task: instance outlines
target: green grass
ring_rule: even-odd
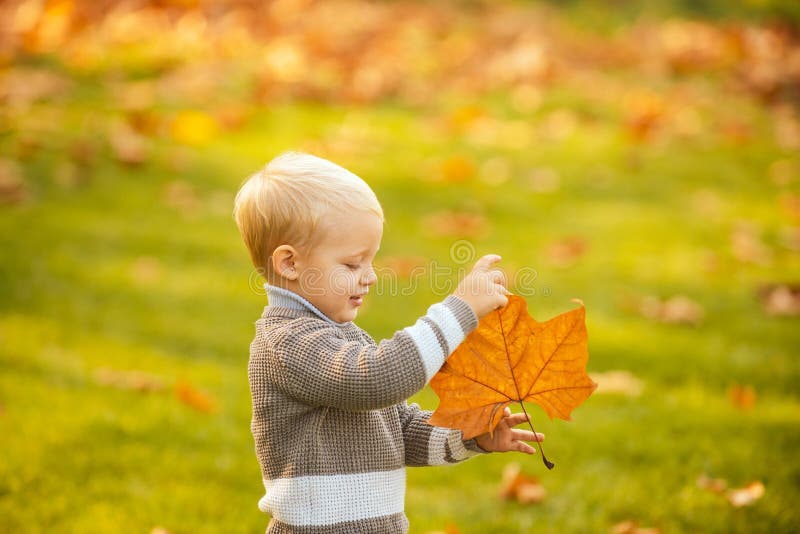
[[[499,121],[525,121],[532,129],[530,144],[520,148],[508,139],[482,145],[445,126],[458,103],[449,94],[414,108],[390,101],[366,106],[327,105],[298,101],[258,108],[243,129],[225,133],[200,148],[179,147],[159,133],[146,163],[133,168],[117,163],[98,132],[117,112],[95,77],[79,78],[66,103],[36,102],[23,118],[43,127],[31,149],[12,127],[0,137],[1,157],[18,161],[30,200],[0,207],[0,528],[9,532],[149,532],[158,525],[172,532],[263,532],[268,520],[255,506],[263,491],[249,428],[250,404],[246,368],[253,325],[266,303],[231,216],[233,196],[245,177],[283,149],[309,149],[348,167],[370,182],[384,205],[387,221],[380,257],[420,256],[449,271],[453,283],[463,267],[448,253],[457,237],[438,236],[426,227],[426,216],[448,209],[480,214],[487,220],[484,235],[469,238],[477,254],[500,253],[505,267],[535,269],[537,277],[523,288],[533,317],[544,319],[570,308],[573,296],[586,302],[591,373],[624,368],[646,383],[641,397],[596,394],[574,412],[572,422],[550,421],[539,407],[528,407],[555,469],[547,472],[538,457],[492,454],[449,468],[409,468],[406,508],[414,534],[456,528],[460,533],[604,532],[625,519],[670,532],[794,533],[800,525],[800,374],[798,318],[768,316],[755,294],[764,282],[798,282],[800,255],[780,237],[798,225],[797,214],[780,207],[780,198],[798,194],[800,175],[778,185],[768,178],[771,164],[783,158],[800,167],[798,156],[775,142],[770,109],[714,79],[695,75],[658,82],[685,91],[704,122],[701,132],[687,139],[666,129],[644,144],[632,141],[622,126],[625,111],[613,96],[599,102],[588,88],[564,86],[546,90],[540,107],[526,116],[512,109],[505,91],[481,96],[477,104]],[[411,323],[443,295],[426,275],[407,296],[373,291],[357,322],[378,340]],[[632,298],[686,294],[706,310],[697,326],[653,323],[629,308]],[[538,506],[505,502],[497,496],[502,470],[512,460],[541,481],[549,496]],[[443,159],[465,156],[477,165],[500,156],[511,169],[507,181],[492,185],[477,175],[460,182],[434,180]],[[723,497],[698,488],[695,480],[704,473],[739,487],[760,479],[767,491],[753,506],[735,509]],[[743,222],[755,226],[771,256],[762,263],[742,263],[731,250],[731,235]],[[97,374],[106,369],[147,372],[166,386],[163,391],[146,393],[102,384]],[[77,186],[58,185],[74,140],[88,140],[95,153]],[[567,267],[555,265],[546,252],[550,243],[574,235],[587,242],[587,252]],[[172,389],[182,381],[213,399],[216,409],[208,414],[182,403]],[[575,110],[577,127],[557,139],[542,130],[551,112]],[[729,386],[752,385],[758,398],[752,410],[740,410],[727,398]],[[195,208],[180,210],[165,199],[175,182],[189,185]],[[546,193],[531,187],[530,172],[543,167],[558,173],[557,187]],[[732,116],[748,125],[750,138],[739,142],[718,127]],[[427,387],[412,400],[432,410],[437,398]],[[578,20],[599,3],[573,8]],[[716,15],[719,2],[705,2]],[[176,154],[187,161],[175,167]]]
[[[770,318],[760,308],[753,293],[759,281],[789,279],[799,263],[796,254],[779,250],[770,266],[743,265],[729,256],[728,237],[734,221],[745,217],[771,231],[783,224],[771,184],[753,184],[778,151],[767,143],[736,147],[718,146],[701,154],[690,146],[672,146],[668,155],[654,148],[630,148],[617,138],[573,141],[569,159],[554,145],[532,154],[508,154],[515,166],[544,162],[564,173],[559,190],[546,194],[529,192],[515,178],[503,185],[425,183],[413,164],[431,149],[414,134],[420,118],[412,109],[356,109],[377,128],[396,131],[374,156],[350,157],[384,202],[388,220],[383,247],[386,255],[421,255],[458,270],[447,254],[453,239],[425,237],[422,216],[448,207],[475,207],[485,213],[491,230],[474,244],[478,253],[498,251],[506,263],[537,268],[536,294],[527,298],[534,317],[547,317],[570,307],[570,297],[583,297],[587,306],[591,357],[588,370],[628,369],[647,382],[641,398],[595,395],[575,412],[573,422],[548,421],[541,409],[532,408],[537,429],[549,435],[544,447],[557,467],[548,473],[537,458],[494,455],[453,467],[409,470],[407,509],[415,533],[455,526],[462,532],[599,532],[626,518],[670,532],[790,532],[800,521],[794,504],[800,496],[798,365],[795,354],[800,341],[795,319]],[[2,211],[2,316],[0,320],[0,433],[5,451],[0,466],[0,516],[10,531],[145,531],[159,524],[174,532],[259,532],[267,522],[254,506],[262,490],[250,435],[246,361],[252,326],[265,301],[248,286],[250,267],[228,210],[215,208],[214,198],[230,201],[243,176],[272,155],[335,125],[345,111],[295,105],[258,116],[250,127],[194,154],[194,164],[181,176],[196,185],[202,208],[189,219],[161,202],[164,184],[173,178],[156,162],[134,172],[105,163],[86,187],[64,191],[42,179],[33,202]],[[104,386],[93,379],[98,368],[148,371],[168,383],[185,380],[215,398],[219,409],[211,415],[194,411],[170,393],[141,393]],[[358,322],[378,339],[411,322],[437,297],[425,278],[412,296],[374,295]],[[698,327],[654,324],[619,307],[624,296],[681,292],[703,304],[708,315]],[[525,472],[539,477],[550,495],[544,503],[530,507],[498,500],[497,489],[504,464],[521,460]],[[726,478],[733,486],[763,480],[767,494],[751,508],[733,509],[724,499],[695,487],[701,472]],[[571,268],[553,268],[542,255],[542,245],[563,235],[584,235],[590,251]],[[692,211],[686,200],[699,188],[715,192],[724,208],[712,220]],[[750,383],[759,394],[752,411],[739,411],[726,399],[727,386]],[[137,278],[133,265],[142,256],[156,259],[160,268],[154,277]],[[720,266],[711,274],[698,267],[701,251],[717,250]],[[639,150],[640,165],[631,171],[618,160],[626,150]],[[593,183],[587,170],[601,164],[610,170],[602,184]],[[436,397],[427,389],[414,399],[430,409]],[[470,150],[455,140],[438,151]],[[726,168],[713,177],[695,169]],[[275,117],[299,127],[275,127]]]

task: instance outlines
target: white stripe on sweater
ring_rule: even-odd
[[[446,350],[442,350],[441,345],[430,325],[421,319],[412,326],[403,329],[410,335],[422,357],[426,375],[426,383],[436,374],[446,359],[466,337],[458,320],[453,312],[443,303],[438,303],[429,307],[426,317],[438,326],[448,346]]]
[[[465,335],[459,321],[449,307],[441,303],[438,303],[431,306],[428,310],[427,316],[437,324],[441,330],[448,345],[448,355],[454,351],[465,338]]]
[[[271,515],[277,520],[296,526],[318,526],[401,513],[404,509],[405,479],[405,468],[390,471],[332,475],[306,476],[269,480],[263,479],[266,492],[259,502],[259,509]]]
[[[425,371],[426,383],[433,377],[443,364],[447,355],[442,348],[436,334],[430,325],[420,318],[413,326],[404,329],[413,340],[422,359]]]

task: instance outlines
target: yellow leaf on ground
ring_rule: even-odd
[[[205,112],[199,111],[182,111],[176,115],[172,122],[171,129],[171,134],[174,140],[180,143],[197,146],[205,145],[215,139],[219,132],[219,127],[215,118]]]
[[[755,481],[742,488],[736,489],[732,489],[727,492],[726,497],[733,507],[740,507],[752,505],[756,501],[760,499],[765,494],[765,488],[762,482],[758,481]]]
[[[200,412],[209,413],[216,411],[216,403],[213,398],[197,389],[187,382],[183,381],[178,381],[175,386],[175,392],[180,401],[192,408]]]

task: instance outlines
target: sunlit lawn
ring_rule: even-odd
[[[172,532],[262,532],[269,519],[256,508],[263,489],[249,429],[250,405],[246,366],[253,325],[266,302],[231,217],[233,196],[244,178],[283,149],[304,149],[326,156],[360,174],[373,186],[384,206],[387,222],[378,263],[386,268],[422,264],[426,274],[413,280],[400,274],[398,292],[379,284],[356,321],[378,340],[411,323],[470,265],[451,254],[462,238],[478,254],[498,252],[535,318],[548,318],[571,307],[575,296],[586,302],[591,373],[625,369],[645,384],[640,396],[597,393],[573,413],[573,421],[549,421],[541,408],[529,406],[537,430],[546,433],[545,452],[557,467],[547,472],[540,458],[506,454],[481,457],[454,467],[409,469],[406,509],[414,532],[604,532],[626,519],[663,532],[794,532],[800,525],[800,371],[798,318],[770,316],[756,294],[763,283],[797,282],[800,257],[788,234],[799,222],[785,199],[797,198],[799,158],[775,142],[770,114],[750,100],[731,95],[712,79],[699,77],[683,86],[749,125],[745,138],[716,129],[714,120],[701,116],[701,131],[686,135],[668,133],[637,141],[624,127],[619,107],[594,102],[570,88],[548,92],[526,120],[537,126],[522,135],[513,121],[524,118],[502,90],[473,100],[455,98],[416,108],[390,102],[358,106],[288,103],[256,109],[243,128],[181,147],[160,138],[144,163],[127,167],[102,144],[83,180],[63,180],[63,150],[98,101],[90,80],[84,80],[64,116],[64,132],[23,158],[14,135],[0,139],[4,158],[18,158],[29,189],[28,200],[0,209],[0,530],[10,532],[149,532],[158,525]],[[549,493],[543,503],[523,505],[498,498],[502,468],[514,460]],[[642,299],[685,295],[703,311],[693,324],[662,323],[640,313]],[[696,482],[704,474],[738,488],[759,480],[767,490],[761,500],[740,509]],[[472,106],[499,120],[486,143],[470,124],[452,126]],[[751,386],[757,397],[749,409],[730,400],[730,388]],[[442,222],[452,212],[467,215],[455,232]],[[426,388],[413,400],[434,409],[436,396]],[[577,242],[578,252],[559,255],[552,247]],[[775,162],[788,171],[775,180]],[[741,251],[741,240],[751,239],[752,250]]]

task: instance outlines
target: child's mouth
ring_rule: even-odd
[[[351,301],[349,302],[355,306],[361,306],[363,303],[363,296],[351,296],[349,300]]]

